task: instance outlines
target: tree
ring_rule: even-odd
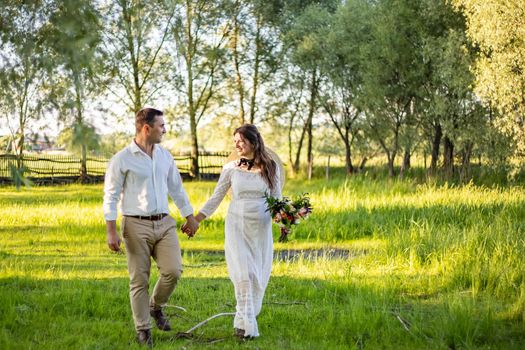
[[[363,83],[358,105],[363,106],[370,134],[381,146],[388,160],[389,176],[395,176],[394,166],[396,157],[400,151],[402,138],[405,140],[405,146],[414,144],[411,134],[413,127],[408,127],[413,119],[414,108],[424,73],[424,67],[421,57],[420,48],[421,44],[419,34],[421,30],[421,25],[419,13],[419,4],[411,1],[384,0],[379,2],[373,7],[371,16],[372,24],[371,37],[362,48],[361,66]]]
[[[467,19],[467,34],[479,47],[480,53],[474,68],[474,72],[476,76],[476,92],[484,99],[485,103],[496,108],[500,113],[497,124],[502,131],[513,138],[516,148],[516,155],[523,159],[525,155],[525,96],[523,92],[525,88],[525,38],[523,31],[525,24],[525,1],[489,0],[484,1],[468,0],[453,0],[454,4],[463,11]]]
[[[347,174],[351,174],[356,170],[352,162],[352,146],[360,128],[359,124],[362,114],[360,108],[356,104],[362,85],[359,51],[368,38],[368,34],[371,30],[369,18],[370,6],[366,1],[356,0],[349,1],[336,12],[330,32],[324,39],[327,43],[322,61],[321,73],[327,77],[321,92],[320,102],[344,144],[345,150],[345,165]]]
[[[278,23],[280,4],[275,2],[258,0],[242,1],[237,0],[233,3],[231,14],[232,29],[228,38],[229,59],[232,63],[232,80],[231,84],[237,95],[239,114],[239,120],[241,124],[248,122],[253,124],[260,106],[259,91],[262,85],[268,82],[277,69],[279,60],[281,55],[278,34]]]
[[[474,62],[475,51],[466,36],[464,16],[456,10],[445,0],[440,1],[424,1],[422,9],[423,27],[421,33],[423,39],[422,54],[427,69],[423,87],[423,99],[419,99],[419,108],[425,112],[420,114],[423,132],[430,145],[431,152],[430,173],[436,172],[440,146],[443,144],[443,167],[447,175],[451,176],[454,171],[455,150],[462,155],[462,174],[469,172],[470,157],[476,143],[482,139],[488,128],[486,115],[486,111],[481,107],[479,100],[472,91],[474,77],[470,69]]]
[[[98,134],[93,126],[86,123],[74,124],[73,127],[67,127],[61,131],[57,139],[57,143],[65,147],[69,151],[78,154],[80,149],[81,156],[83,157],[85,148],[89,148],[91,150],[98,150],[101,146],[101,136]]]
[[[101,70],[97,62],[101,62],[101,58],[97,56],[97,50],[101,40],[99,14],[91,0],[57,0],[55,9],[51,15],[46,31],[47,42],[54,54],[50,59],[53,68],[52,83],[52,100],[55,107],[59,112],[60,118],[67,124],[71,126],[72,136],[70,145],[79,147],[81,151],[81,180],[85,181],[87,177],[87,148],[94,132],[93,127],[86,121],[85,108],[89,98],[94,98],[100,95],[100,87],[96,82]]]
[[[22,161],[27,127],[30,122],[39,118],[43,109],[45,97],[45,90],[47,63],[46,59],[47,55],[44,41],[43,28],[49,18],[48,2],[39,0],[23,1],[5,0],[0,6],[0,11],[2,15],[0,19],[0,39],[3,43],[0,55],[0,110],[8,125],[15,143],[15,153],[17,157],[16,169],[23,174],[23,165]]]
[[[295,161],[292,168],[296,173],[299,169],[299,161],[301,149],[305,134],[308,136],[307,151],[308,177],[311,178],[313,165],[313,156],[312,152],[313,144],[313,118],[319,106],[319,90],[321,77],[320,72],[321,66],[321,62],[324,56],[323,52],[327,50],[324,38],[328,33],[332,18],[329,8],[316,4],[312,4],[304,9],[288,29],[284,40],[289,48],[291,62],[299,67],[302,71],[303,79],[307,80],[308,92],[308,111],[306,121],[302,130],[299,142]]]
[[[175,49],[173,53],[174,65],[174,73],[177,77],[175,84],[183,100],[190,126],[191,140],[191,151],[192,159],[191,172],[194,177],[199,177],[199,163],[198,159],[199,145],[197,131],[197,126],[214,101],[219,99],[217,92],[219,81],[218,76],[221,72],[221,64],[224,58],[224,47],[228,35],[231,29],[231,23],[223,18],[221,2],[210,2],[203,0],[187,0],[180,4],[176,4],[173,9],[175,16],[174,22],[170,29],[175,41]]]
[[[292,168],[293,173],[297,173],[299,169],[299,164],[305,130],[305,120],[304,116],[308,110],[306,82],[303,78],[303,74],[302,70],[288,61],[290,57],[284,57],[282,63],[282,68],[277,72],[275,81],[271,82],[267,94],[268,101],[271,101],[268,114],[272,116],[273,122],[281,128],[286,128],[287,142],[288,163]],[[297,135],[297,124],[303,125],[299,130],[299,135]],[[294,145],[299,138],[299,141],[294,155]]]
[[[153,102],[159,94],[162,88],[169,86],[169,60],[164,49],[172,24],[174,9],[166,8],[161,1],[127,0],[114,0],[102,8],[102,12],[105,23],[104,37],[103,41],[104,45],[103,51],[108,61],[106,67],[111,78],[111,82],[102,82],[112,95],[125,105],[130,112],[135,113],[148,104]]]
[[[422,14],[425,18],[425,25],[421,34],[424,38],[424,44],[422,50],[423,58],[428,68],[428,73],[423,85],[424,97],[422,108],[426,113],[422,118],[423,133],[430,143],[431,160],[429,169],[431,174],[436,172],[441,147],[443,143],[443,164],[447,173],[452,173],[453,167],[453,144],[449,136],[455,128],[453,121],[459,113],[458,107],[467,97],[471,80],[471,75],[468,68],[468,57],[465,47],[467,43],[464,36],[464,20],[444,1],[431,2],[427,1]],[[444,128],[446,124],[448,132],[444,136]]]
[[[127,146],[132,135],[126,133],[121,131],[116,131],[112,133],[100,136],[100,150],[103,155],[113,155]]]

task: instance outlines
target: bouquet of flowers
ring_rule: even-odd
[[[307,218],[312,211],[310,200],[306,193],[293,199],[293,200],[287,197],[280,199],[270,196],[266,193],[265,197],[268,207],[267,211],[269,211],[274,221],[280,228],[280,232],[281,234],[278,241],[283,242],[287,241],[287,237],[290,233],[293,225],[299,224],[302,220]]]

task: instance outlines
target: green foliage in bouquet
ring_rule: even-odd
[[[298,225],[302,220],[307,218],[312,211],[312,207],[309,198],[306,193],[292,199],[288,197],[284,197],[281,199],[265,194],[265,197],[268,207],[267,211],[269,211],[273,220],[280,228],[281,234],[279,238],[279,242],[285,242],[292,229],[293,225]]]

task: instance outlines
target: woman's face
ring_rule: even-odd
[[[252,144],[239,133],[234,134],[234,143],[237,154],[241,157],[246,157],[244,158],[252,159],[254,156],[253,152],[254,148]]]

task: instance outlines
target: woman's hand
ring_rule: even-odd
[[[201,223],[199,222],[203,221],[206,217],[206,216],[200,212],[195,216],[195,220],[196,218],[197,222]]]

